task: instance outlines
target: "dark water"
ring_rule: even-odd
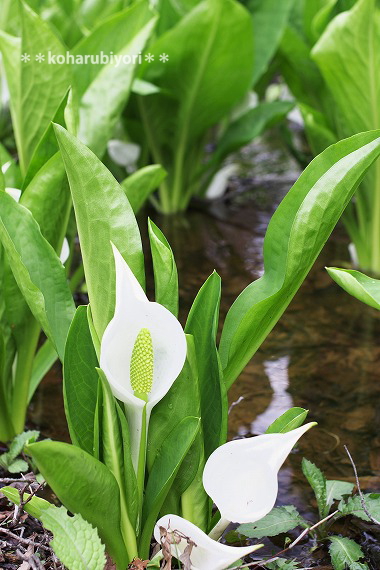
[[[243,397],[242,401],[231,410],[229,436],[262,433],[275,418],[291,406],[301,406],[310,410],[310,418],[320,424],[302,438],[297,452],[293,453],[281,473],[279,504],[295,503],[304,515],[313,518],[313,504],[300,469],[300,463],[303,456],[313,461],[332,479],[353,480],[352,468],[342,445],[347,444],[356,463],[364,490],[380,490],[380,345],[380,314],[347,295],[332,282],[324,269],[325,265],[340,265],[348,262],[347,241],[343,229],[338,227],[303,285],[283,317],[230,391],[231,403]],[[199,287],[215,268],[221,276],[223,284],[221,314],[222,320],[233,301],[245,286],[262,274],[262,244],[268,222],[275,208],[298,175],[298,169],[280,147],[268,143],[252,146],[239,157],[244,167],[242,178],[234,180],[227,200],[220,200],[208,208],[193,208],[186,216],[163,218],[153,214],[154,219],[166,235],[175,253],[180,278],[181,316],[183,323]],[[57,368],[41,386],[34,400],[30,417],[47,435],[66,441],[68,437],[62,410],[60,372]]]

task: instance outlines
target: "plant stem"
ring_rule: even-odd
[[[214,540],[218,541],[230,523],[230,521],[226,519],[222,518],[221,518],[217,524],[215,526],[210,532],[208,536]]]
[[[141,96],[137,96],[139,110],[147,137],[149,146],[155,162],[159,164],[164,167],[164,162],[161,156],[160,150],[156,144],[153,133],[150,128],[149,120],[147,115],[145,106]],[[160,206],[163,213],[170,213],[170,206],[169,189],[165,180],[160,184],[159,188]]]
[[[138,460],[137,473],[137,485],[139,497],[140,511],[140,519],[141,517],[142,507],[144,494],[146,454],[146,448],[147,426],[146,409],[145,405],[142,411],[141,436]]]
[[[13,390],[12,405],[11,407],[14,427],[17,434],[22,432],[24,428],[28,399],[30,378],[32,373],[33,363],[36,351],[40,333],[40,327],[38,322],[32,316],[29,320],[29,325],[26,329],[26,333],[23,338],[28,339],[22,343],[17,354],[17,363]]]

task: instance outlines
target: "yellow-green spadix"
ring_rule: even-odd
[[[179,322],[171,312],[157,302],[150,302],[128,265],[116,247],[112,243],[116,273],[116,298],[114,315],[103,334],[100,353],[100,366],[104,372],[115,396],[125,404],[130,430],[133,462],[136,468],[141,437],[142,421],[142,411],[146,405],[146,421],[149,422],[151,410],[166,394],[181,371],[185,361],[187,348],[185,334]]]
[[[262,518],[272,510],[278,494],[278,472],[290,452],[300,437],[307,431],[316,424],[312,422],[286,433],[277,433],[265,434],[249,438],[230,441],[216,449],[210,456],[206,463],[203,473],[203,484],[207,493],[213,500],[220,512],[222,519],[237,523],[254,522]]]
[[[162,517],[156,524],[154,534],[156,541],[160,544],[160,527],[170,532],[174,532],[171,548],[172,556],[178,559],[183,553],[188,544],[187,540],[179,537],[189,537],[194,543],[190,556],[192,570],[224,570],[237,560],[244,557],[262,547],[263,545],[259,544],[242,547],[233,547],[216,541],[212,539],[200,529],[190,522],[177,515],[170,514]]]

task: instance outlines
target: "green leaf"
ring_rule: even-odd
[[[150,195],[161,183],[166,176],[166,171],[159,165],[153,165],[155,164],[141,168],[126,178],[121,184],[122,187],[135,214],[140,210]]]
[[[340,136],[347,136],[353,133],[380,127],[378,108],[380,104],[380,85],[377,70],[380,64],[380,56],[376,46],[380,40],[380,23],[375,0],[359,0],[350,11],[341,13],[333,19],[318,42],[313,48],[312,55],[322,73],[329,90],[343,115],[340,125],[341,129]],[[362,86],[369,86],[365,90]]]
[[[276,507],[267,515],[265,517],[254,523],[250,523],[242,524],[237,527],[237,532],[247,537],[259,539],[270,536],[275,536],[281,533],[286,533],[300,525],[304,526],[305,523],[301,516],[295,507],[291,506],[285,506],[283,507]]]
[[[55,64],[49,63],[49,56],[63,56],[66,50],[48,25],[24,3],[20,3],[20,10],[22,25],[22,38],[21,45],[17,48],[15,43],[15,56],[18,49],[18,58],[9,65],[9,57],[5,59],[6,74],[12,85],[11,92],[11,110],[21,169],[25,173],[34,151],[37,145],[54,116],[56,111],[69,87],[70,81],[70,73],[67,64]],[[20,61],[21,52],[29,55],[30,59],[24,62]],[[36,61],[36,56],[40,54],[44,55],[44,61]]]
[[[12,460],[16,458],[23,450],[25,445],[29,443],[35,442],[38,438],[40,434],[39,431],[33,430],[28,430],[16,436],[12,441],[9,448],[9,451],[1,456],[3,459],[6,455],[8,460]]]
[[[354,489],[355,485],[351,483],[337,480],[326,480],[326,503],[328,507],[332,507],[331,506],[335,500],[340,500],[346,495],[350,495]]]
[[[218,160],[222,160],[230,153],[249,143],[266,129],[283,119],[291,110],[294,106],[294,102],[284,101],[274,101],[276,102],[262,103],[244,113],[229,125],[218,142],[214,157]]]
[[[44,527],[54,535],[51,545],[56,555],[68,570],[103,570],[106,562],[104,545],[100,541],[97,531],[79,514],[70,517],[65,508],[55,506],[42,499],[25,494],[25,499],[31,499],[23,505],[24,510],[41,521]],[[1,490],[7,498],[20,505],[20,498],[17,490],[7,486]]]
[[[146,487],[145,494],[142,519],[143,523],[143,530],[141,536],[139,553],[143,557],[149,556],[149,548],[153,529],[162,505],[168,493],[181,464],[196,436],[200,427],[200,422],[199,418],[191,417],[185,417],[174,430],[168,434],[157,454],[150,473]]]
[[[23,192],[20,199],[20,204],[28,208],[32,213],[34,218],[39,225],[42,234],[55,250],[59,256],[67,227],[69,215],[71,208],[71,201],[70,192],[66,177],[65,172],[60,153],[55,153],[40,169]]]
[[[200,393],[202,426],[204,437],[206,459],[220,445],[226,441],[227,421],[228,406],[226,393],[216,345],[216,337],[218,325],[221,290],[221,281],[219,276],[215,271],[205,282],[198,293],[190,310],[184,332],[193,335],[198,366],[199,389]]]
[[[160,92],[138,97],[139,109],[143,122],[149,147],[155,162],[160,163],[168,172],[168,179],[160,187],[160,207],[165,213],[185,209],[192,194],[199,191],[204,143],[208,129],[225,117],[250,89],[253,63],[253,35],[250,15],[240,3],[233,0],[205,0],[200,2],[173,27],[159,37],[157,41],[149,46],[149,51],[154,57],[154,61],[143,64],[141,74],[143,79],[157,86]],[[169,58],[162,66],[160,54],[167,54]]]
[[[329,536],[330,543],[329,550],[334,570],[346,570],[347,567],[350,570],[368,570],[368,564],[358,562],[359,559],[364,558],[365,555],[360,547],[355,541],[345,537],[335,536]]]
[[[16,281],[30,309],[55,347],[59,356],[63,360],[64,347],[70,324],[74,314],[74,305],[70,291],[67,284],[65,271],[57,255],[41,234],[39,227],[29,211],[5,193],[0,193],[0,239],[6,251]]]
[[[138,497],[137,481],[133,466],[130,445],[130,437],[128,423],[113,395],[107,379],[101,369],[97,368],[99,379],[100,396],[98,402],[99,409],[100,439],[100,459],[108,468],[114,476],[120,489],[122,528],[125,531],[127,525],[134,539],[134,530],[137,524],[139,504]],[[135,552],[130,554],[131,559],[137,553],[137,547]],[[128,546],[128,532],[124,537]]]
[[[376,309],[380,310],[380,280],[369,277],[359,271],[342,269],[333,267],[327,267],[326,269],[332,279],[348,293],[357,299]]]
[[[63,390],[66,416],[71,439],[73,443],[92,455],[94,454],[94,425],[98,388],[98,376],[96,368],[99,364],[93,344],[87,317],[87,310],[86,306],[79,306],[76,312],[69,331],[65,348],[64,363],[64,379]]]
[[[172,432],[185,417],[192,416],[196,417],[200,416],[200,405],[198,383],[197,365],[193,338],[189,335],[186,335],[187,345],[187,357],[183,368],[180,374],[168,392],[157,404],[153,409],[149,424],[149,428],[147,450],[147,462],[148,470],[151,471],[154,462],[160,448],[168,433]]]
[[[283,0],[279,2],[276,0],[250,0],[247,7],[252,11],[252,15],[254,35],[254,47],[255,59],[252,85],[254,85],[267,69],[271,59],[274,55],[284,32],[290,11],[295,0]]]
[[[333,100],[336,129],[339,138],[363,131],[380,128],[380,83],[378,71],[380,59],[378,47],[380,40],[380,12],[376,0],[358,0],[350,10],[340,14],[332,20],[311,52],[320,70]],[[361,268],[380,272],[380,240],[379,236],[380,218],[379,198],[380,176],[380,168],[378,166],[370,171],[357,193],[353,211],[346,214],[345,222],[351,238],[355,245]]]
[[[108,323],[113,316],[115,303],[115,271],[111,245],[111,240],[121,253],[141,283],[144,284],[144,276],[143,257],[140,234],[132,209],[121,187],[106,168],[92,152],[60,126],[55,127],[70,185],[74,206],[92,314],[95,329],[100,340]]]
[[[321,470],[317,467],[311,462],[304,458],[303,457],[302,464],[302,470],[304,475],[312,488],[316,498],[318,506],[319,514],[321,518],[325,518],[329,511],[329,507],[327,503],[327,499],[326,480]]]
[[[295,407],[290,409],[285,412],[270,425],[267,429],[265,433],[285,433],[297,428],[301,426],[305,420],[308,414],[309,410],[304,409],[299,407]]]
[[[178,278],[177,269],[173,253],[169,243],[159,228],[150,220],[148,220],[149,237],[152,255],[154,273],[155,287],[155,301],[164,306],[176,316],[178,316]]]
[[[56,361],[58,357],[57,353],[52,343],[48,340],[46,340],[37,353],[34,359],[31,377],[29,387],[28,402],[30,402],[40,382],[51,368]]]
[[[250,87],[253,61],[253,38],[250,15],[239,3],[229,0],[222,2],[207,0],[197,4],[179,23],[159,38],[148,50],[155,56],[155,60],[145,66],[144,78],[166,91],[171,93],[178,105],[178,113],[173,113],[173,106],[169,112],[165,95],[158,94],[149,96],[147,106],[151,117],[157,113],[159,118],[164,114],[168,123],[164,127],[166,131],[171,124],[174,136],[171,147],[175,148],[178,144],[186,146],[188,141],[197,137],[207,129],[218,121],[243,97]],[[163,66],[158,57],[163,53],[169,54],[169,59]],[[239,66],[235,65],[238,56]]]
[[[338,508],[339,512],[344,516],[348,515],[352,515],[366,521],[370,521],[369,517],[365,513],[362,506],[361,500],[359,495],[350,498],[345,501],[343,500],[339,503]],[[363,494],[367,510],[371,513],[370,514],[377,520],[380,520],[380,502],[379,495],[373,494]]]
[[[29,445],[28,450],[40,471],[57,496],[67,509],[74,513],[78,513],[91,524],[96,527],[110,554],[117,563],[119,570],[124,570],[129,562],[120,529],[120,509],[119,488],[113,475],[103,464],[84,451],[77,447],[69,444],[47,440]]]
[[[11,473],[17,473],[26,472],[29,468],[29,467],[28,463],[24,460],[20,459],[17,459],[10,463],[8,467],[8,471]],[[1,458],[0,456],[0,460],[1,462]]]
[[[182,371],[167,394],[153,409],[149,425],[147,456],[147,464],[150,471],[164,439],[184,418],[189,416],[200,417],[200,402],[198,384],[198,371],[193,337],[187,334],[187,357]],[[204,464],[204,452],[203,435],[200,430],[181,464],[170,490],[170,494],[167,498],[169,511],[175,514],[181,514],[205,531],[207,526],[209,499],[204,490],[202,482],[202,476]],[[186,511],[183,513],[184,505],[183,492],[191,495],[186,501]],[[167,508],[165,502],[163,508]]]
[[[288,305],[303,281],[366,171],[380,153],[378,131],[356,135],[328,148],[309,165],[283,200],[270,221],[264,242],[264,261],[265,271],[262,277],[250,285],[241,293],[228,312],[223,329],[219,350],[227,387],[229,387],[265,339]]]
[[[57,141],[52,123],[50,123],[44,133],[36,147],[32,157],[22,184],[22,191],[31,183],[33,179],[40,170],[59,150]],[[71,91],[68,91],[63,98],[53,118],[54,122],[66,127],[65,113],[70,107],[69,101],[71,100]],[[64,176],[64,168],[62,174]]]
[[[140,0],[127,9],[116,14],[99,25],[76,46],[74,50],[75,57],[104,53],[108,54],[113,53],[114,57],[130,57],[130,63],[122,63],[118,65],[112,61],[104,65],[90,63],[84,66],[79,63],[74,66],[74,87],[77,91],[80,99],[80,124],[78,136],[96,155],[102,156],[130,92],[136,67],[139,63],[139,55],[143,49],[153,29],[156,19],[152,14],[146,1]]]

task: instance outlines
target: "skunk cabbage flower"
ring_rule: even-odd
[[[189,538],[194,544],[189,554],[192,570],[224,570],[237,560],[244,557],[263,546],[262,544],[246,546],[247,547],[232,547],[213,540],[200,529],[190,522],[177,515],[168,514],[164,516],[156,523],[154,535],[157,542],[161,544],[161,536],[160,527],[168,531],[172,556],[178,559],[181,557],[189,543],[185,538]]]
[[[181,371],[185,361],[187,348],[185,334],[180,324],[173,314],[160,304],[149,301],[136,278],[116,247],[112,243],[116,272],[116,295],[115,312],[103,335],[100,352],[100,366],[104,372],[115,396],[125,404],[130,430],[133,462],[136,469],[138,458],[138,452],[143,432],[148,424],[151,410],[166,394]]]
[[[223,520],[240,523],[254,522],[262,518],[271,511],[276,501],[278,490],[278,471],[293,447],[301,436],[316,424],[312,422],[286,433],[275,433],[260,435],[255,437],[230,441],[216,449],[210,456],[205,466],[203,474],[203,484],[207,494],[211,497],[218,508]]]

